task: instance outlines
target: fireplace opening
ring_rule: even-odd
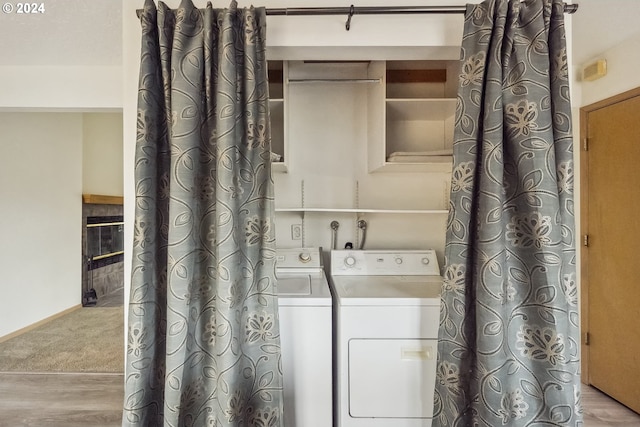
[[[95,269],[123,261],[124,257],[124,221],[122,215],[117,216],[88,216],[86,223],[86,252],[88,267],[89,271]]]

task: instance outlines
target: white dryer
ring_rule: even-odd
[[[335,377],[336,389],[334,406],[336,427],[430,427],[432,422],[435,380],[440,298],[442,280],[435,252],[431,250],[409,251],[337,250],[331,252],[331,274],[329,279],[334,301],[334,327]]]
[[[280,324],[282,360],[282,367],[284,382],[284,419],[286,427],[332,427],[332,301],[327,280],[322,263],[322,252],[320,248],[297,248],[295,249],[278,249],[276,267]]]

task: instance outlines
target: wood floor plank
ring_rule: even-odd
[[[582,385],[582,401],[584,413],[584,427],[636,427],[640,426],[640,415],[631,410],[593,387]]]
[[[8,410],[2,414],[2,420],[0,420],[0,426],[7,427],[75,427],[117,427],[121,426],[121,420],[122,412],[89,411],[77,411],[53,410],[35,411],[26,413],[21,410]]]
[[[124,392],[124,380],[122,374],[98,374],[36,373],[0,373],[0,426],[15,427],[20,426],[57,427],[94,426],[115,427],[121,425],[122,407]]]

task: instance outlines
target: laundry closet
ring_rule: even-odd
[[[356,427],[429,426],[432,418],[441,271],[447,217],[459,60],[285,60],[269,62],[273,173],[276,209],[275,220],[279,278],[287,280],[279,290],[281,338],[285,397],[285,422],[292,425]],[[320,286],[305,275],[310,266],[317,266],[321,256],[329,279]],[[300,284],[304,291],[296,293],[286,288],[289,282]],[[384,388],[378,388],[377,372],[386,372]],[[297,268],[296,276],[284,277],[287,264]],[[321,372],[317,378],[304,378],[307,372]],[[317,290],[331,288],[322,299]],[[306,414],[319,408],[318,413],[306,419]],[[399,280],[398,275],[415,279]]]
[[[279,248],[302,247],[342,248],[350,244],[355,249],[435,249],[439,257],[443,257],[452,159],[453,133],[459,60],[284,60],[269,62],[272,141],[276,212],[276,237]]]

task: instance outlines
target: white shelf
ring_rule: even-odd
[[[272,162],[272,172],[279,173],[284,173],[288,172],[288,168],[286,164],[284,162],[280,161],[281,162]]]
[[[382,166],[385,172],[401,172],[418,173],[422,172],[439,173],[451,173],[452,169],[452,157],[447,156],[448,161],[436,162],[389,162],[385,161]]]
[[[350,208],[276,208],[275,212],[296,212],[305,213],[309,212],[322,213],[326,212],[329,213],[368,213],[391,214],[448,214],[448,210],[413,209],[372,209]]]
[[[415,157],[412,162],[389,162],[388,157],[395,152],[413,152],[418,153],[450,149],[453,144],[453,135],[456,110],[456,90],[457,62],[451,61],[373,61],[370,76],[383,75],[389,70],[405,70],[408,77],[410,71],[421,70],[446,70],[446,80],[415,80],[412,76],[403,81],[396,76],[390,81],[385,80],[384,88],[370,90],[368,101],[369,115],[368,122],[368,172],[391,172],[450,173],[452,169],[452,156],[446,156],[420,159]]]

